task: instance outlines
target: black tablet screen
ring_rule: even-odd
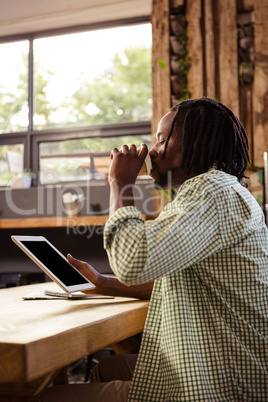
[[[88,281],[81,275],[65,260],[45,241],[27,241],[21,241],[21,243],[46,267],[63,283],[67,286],[71,286],[88,283]]]

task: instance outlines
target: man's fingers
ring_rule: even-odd
[[[77,268],[82,268],[85,263],[72,257],[72,255],[68,254],[67,257],[68,261]]]
[[[95,274],[97,271],[90,265],[86,262],[79,260],[73,257],[71,257],[73,256],[69,254],[68,253],[67,258],[71,265],[75,266],[78,269],[85,272],[89,273],[91,272]]]
[[[130,148],[130,152],[136,154],[137,152],[137,148],[135,144],[131,144]]]
[[[128,145],[123,145],[120,149],[119,151],[122,153],[126,153],[129,152],[129,148]]]
[[[110,159],[113,160],[114,155],[118,153],[119,153],[119,152],[118,148],[113,148],[110,153]]]
[[[146,144],[141,144],[139,155],[142,159],[145,158],[148,152],[148,148]]]

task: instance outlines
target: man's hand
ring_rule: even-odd
[[[85,262],[78,260],[74,258],[69,254],[67,256],[69,263],[79,270],[83,275],[93,283],[96,287],[92,289],[84,291],[84,293],[89,294],[99,294],[104,295],[137,298],[146,300],[150,299],[153,286],[153,281],[145,284],[131,286],[127,286],[118,281],[118,279],[114,277],[104,276],[98,273],[92,266]]]
[[[146,156],[148,152],[148,147],[143,143],[139,154],[137,154],[137,149],[135,145],[128,146],[124,145],[120,151],[115,147],[111,152],[112,163],[110,167],[109,173],[110,195],[110,216],[119,208],[127,206],[134,206],[133,187]]]
[[[67,258],[70,264],[77,268],[79,272],[83,275],[91,282],[95,285],[95,288],[93,289],[86,290],[85,293],[90,294],[104,294],[102,293],[101,293],[104,286],[105,278],[95,270],[92,266],[87,263],[74,258],[69,254],[68,253]]]
[[[146,156],[148,152],[148,147],[143,143],[138,154],[136,146],[132,144],[130,147],[123,145],[121,149],[114,148],[111,152],[110,156],[112,161],[109,172],[109,181],[110,185],[114,180],[120,188],[125,186],[134,185],[138,175]]]

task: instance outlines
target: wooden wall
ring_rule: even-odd
[[[268,17],[268,0],[153,0],[152,15],[153,37],[153,130],[155,131],[159,120],[172,104],[172,88],[173,78],[170,72],[170,61],[172,61],[172,50],[169,43],[170,39],[174,34],[171,29],[170,23],[172,15],[184,14],[187,22],[187,33],[188,41],[187,45],[190,68],[187,75],[188,83],[188,90],[192,98],[207,96],[218,99],[231,109],[241,120],[248,132],[250,143],[250,151],[252,164],[256,167],[263,167],[264,163],[263,153],[268,150]],[[254,30],[253,59],[252,67],[254,71],[252,83],[241,83],[240,76],[238,29],[240,20],[243,26],[244,20],[252,25]],[[164,61],[165,67],[158,65],[158,59]]]
[[[255,166],[263,166],[263,152],[268,150],[268,0],[254,0],[255,30],[254,29],[255,40],[254,44],[255,48],[255,66],[254,73],[253,96],[253,161]]]
[[[249,189],[264,209],[265,200],[263,179],[264,153],[268,148],[268,0],[153,0],[152,11],[153,45],[153,134],[155,134],[158,122],[173,104],[187,96],[194,98],[205,96],[217,99],[227,106],[239,117],[246,129],[249,140],[251,167],[247,170]],[[175,50],[176,39],[181,37],[182,28],[186,31],[188,54],[180,54],[180,46]],[[187,70],[187,91],[183,90],[182,69]],[[161,210],[158,203],[165,204],[163,197],[159,199],[159,195],[156,204],[156,210]],[[176,72],[174,66],[178,61],[181,68]],[[186,61],[182,63],[183,56]]]

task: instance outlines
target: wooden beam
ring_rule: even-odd
[[[252,111],[252,85],[241,85],[239,89],[240,95],[240,119],[245,128],[246,131],[248,136],[249,146],[249,152],[250,160],[252,163],[253,159],[253,132],[252,134],[253,123],[252,118],[253,120]]]
[[[171,104],[170,79],[170,51],[169,28],[169,0],[153,0],[152,13],[152,82],[153,104],[152,131],[154,137],[159,120],[169,111]]]
[[[215,49],[214,30],[213,11],[212,4],[212,0],[204,0],[204,29],[205,51],[205,95],[211,98],[216,98],[215,70]]]
[[[238,75],[238,57],[237,34],[237,17],[236,2],[232,0],[218,0],[217,5],[219,27],[218,28],[219,61],[218,65],[219,69],[219,93],[220,101],[222,102],[233,111],[235,115],[239,117],[239,93],[238,86],[239,88]]]
[[[175,9],[184,7],[184,0],[170,0],[170,9]]]
[[[253,95],[253,118],[254,130],[253,128],[254,135],[253,139],[254,143],[254,151],[253,162],[256,167],[264,167],[264,151],[268,151],[268,72],[268,34],[267,36],[268,28],[268,0],[255,0],[254,4],[255,20],[254,44],[255,50],[255,65],[254,72]]]
[[[201,23],[202,11],[201,0],[187,0],[186,7],[187,34],[188,39],[187,44],[187,48],[189,52],[190,66],[187,79],[188,79],[188,90],[192,98],[198,98],[204,96],[203,68],[203,49],[202,36]]]
[[[171,104],[170,70],[170,37],[169,14],[169,0],[153,0],[152,11],[152,82],[153,104],[152,129],[152,143],[155,144],[155,136],[160,119],[170,110]],[[162,208],[163,203],[162,196],[158,194],[160,193],[155,191],[154,204],[154,212],[158,215]],[[160,60],[162,64],[158,64]]]
[[[237,4],[237,11],[239,12],[252,11],[254,8],[254,4],[255,0],[236,0]]]

